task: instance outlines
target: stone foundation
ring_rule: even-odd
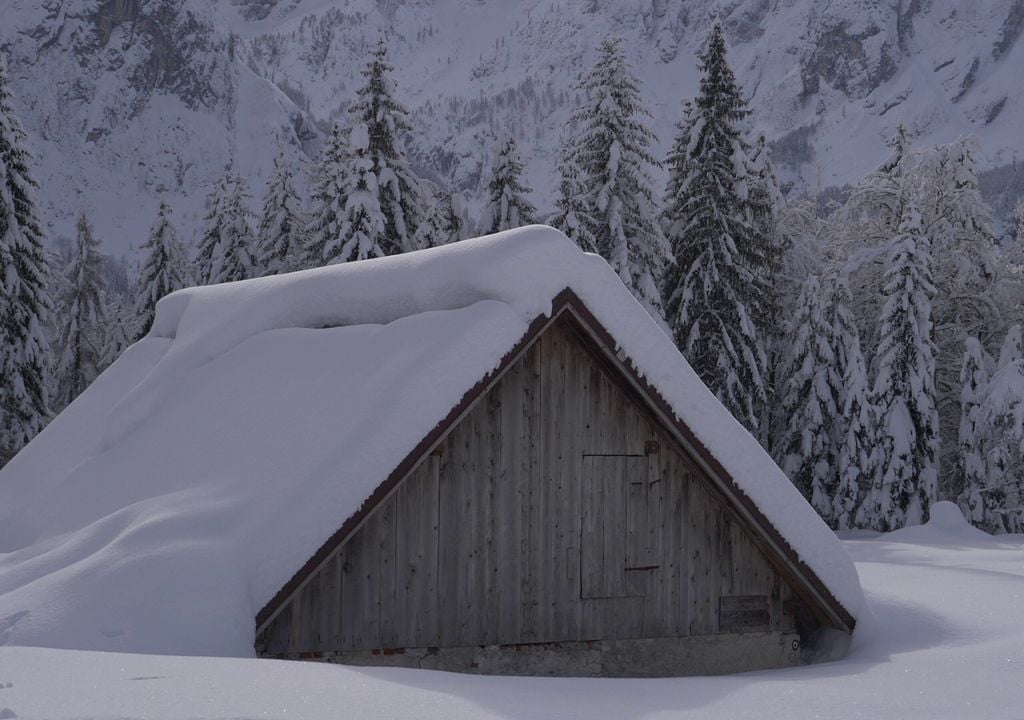
[[[333,653],[306,653],[277,656],[286,659],[314,660],[360,666],[377,666],[414,668],[493,675],[583,677],[667,677],[697,675],[718,675],[792,666],[800,662],[800,643],[798,633],[776,631],[680,637],[439,648],[413,648]]]

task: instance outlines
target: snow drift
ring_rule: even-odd
[[[841,603],[856,617],[862,598],[856,570],[842,546],[752,437],[724,410],[603,260],[584,253],[551,228],[530,227],[426,251],[255,280],[183,290],[161,300],[151,333],[129,350],[0,473],[0,643],[172,654],[253,655],[254,615],[479,379],[495,368],[537,315],[550,313],[554,296],[569,286],[609,331],[634,366],[663,396]]]

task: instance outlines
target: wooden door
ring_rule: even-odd
[[[648,457],[639,455],[585,455],[583,459],[581,538],[580,543],[581,597],[587,599],[642,596],[642,585],[631,581],[637,568],[648,568],[652,563],[647,527],[649,494]]]

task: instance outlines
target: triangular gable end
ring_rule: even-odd
[[[628,357],[572,290],[567,288],[554,299],[551,314],[537,317],[516,345],[508,351],[497,368],[481,379],[372,493],[353,516],[320,548],[257,615],[257,636],[264,631],[300,590],[360,527],[380,504],[443,443],[446,437],[472,410],[554,323],[563,322],[572,326],[577,336],[634,401],[654,417],[663,431],[673,439],[683,454],[711,480],[720,499],[737,515],[763,554],[824,625],[850,632],[854,626],[854,619],[808,566],[800,560],[793,549],[742,491],[716,458],[701,444],[692,430],[676,417],[660,393],[635,371]]]

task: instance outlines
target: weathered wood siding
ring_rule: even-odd
[[[419,466],[288,603],[256,643],[269,655],[413,647],[456,646],[665,637],[793,628],[790,590],[737,519],[690,461],[564,320],[553,325],[453,429],[440,448]]]

